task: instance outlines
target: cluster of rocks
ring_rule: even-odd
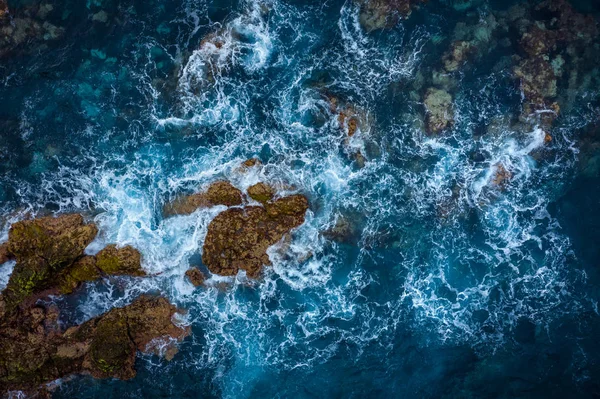
[[[84,256],[84,250],[97,234],[97,227],[92,223],[85,224],[82,215],[68,214],[57,217],[45,217],[17,222],[10,227],[8,242],[0,246],[0,263],[13,259],[16,263],[7,285],[0,295],[0,390],[37,391],[45,384],[62,377],[84,373],[100,378],[112,377],[126,379],[135,376],[134,362],[137,351],[159,353],[171,358],[176,351],[175,342],[180,341],[189,333],[188,329],[177,326],[171,321],[177,309],[162,297],[141,296],[130,305],[112,310],[77,326],[73,326],[65,330],[59,320],[59,308],[44,300],[52,295],[68,295],[84,282],[96,280],[107,275],[144,276],[139,252],[131,247],[118,248],[111,244],[94,256]],[[159,352],[166,346],[166,352]]]
[[[245,271],[249,277],[255,278],[259,276],[263,266],[272,264],[267,254],[267,249],[278,242],[292,230],[303,223],[308,204],[306,197],[299,195],[293,195],[277,198],[275,190],[265,183],[258,183],[248,188],[246,195],[228,182],[218,181],[208,186],[203,192],[179,198],[164,207],[167,215],[180,214],[187,214],[196,209],[220,205],[229,207],[214,218],[209,225],[203,248],[202,261],[211,273],[226,276],[234,276],[241,270]],[[194,268],[185,273],[194,285],[201,285],[205,277],[200,270]],[[260,205],[248,205],[248,197],[257,202]]]
[[[64,28],[52,24],[49,20],[49,16],[55,11],[54,7],[51,3],[33,4],[17,9],[13,13],[5,0],[0,0],[0,58],[5,57],[20,48],[24,47],[27,52],[44,49],[48,41],[55,41],[63,36],[65,31]]]

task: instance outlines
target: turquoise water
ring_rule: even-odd
[[[187,312],[181,321],[194,331],[171,362],[141,354],[137,361],[138,376],[130,382],[79,377],[60,382],[54,398],[339,397],[597,397],[600,393],[599,300],[600,175],[594,161],[600,147],[581,143],[598,141],[598,88],[594,79],[587,89],[577,92],[551,128],[552,142],[544,145],[544,132],[537,127],[517,132],[505,120],[520,113],[521,94],[506,64],[516,49],[501,46],[460,74],[454,96],[456,122],[450,131],[433,137],[422,131],[422,90],[414,83],[437,67],[458,21],[473,23],[511,4],[493,1],[462,11],[447,2],[431,1],[393,29],[368,34],[358,25],[358,7],[349,1],[128,1],[92,0],[81,2],[56,1],[49,20],[66,29],[63,38],[1,61],[0,207],[3,215],[0,238],[6,238],[10,222],[31,214],[81,212],[98,224],[101,233],[87,251],[92,254],[108,243],[130,244],[140,250],[149,279],[118,278],[87,285],[75,297],[56,299],[65,310],[65,323],[79,323],[132,300],[142,292],[160,292]],[[290,249],[270,252],[273,264],[261,279],[211,277],[207,288],[195,289],[183,277],[190,265],[202,265],[199,257],[209,221],[224,208],[202,209],[191,215],[164,219],[160,212],[165,201],[219,179],[226,179],[243,189],[261,180],[308,197],[311,205],[305,224],[295,231]],[[332,93],[363,112],[368,123],[347,140],[323,93]],[[353,234],[341,243],[321,234],[342,217],[351,222]],[[513,175],[505,190],[489,189],[498,162],[508,167]],[[200,47],[201,40],[215,31],[221,36],[222,47]],[[241,172],[240,163],[249,158],[259,157],[264,166]],[[600,16],[598,5],[582,2],[577,9]],[[107,13],[106,22],[90,21],[101,9]],[[363,168],[353,157],[358,150],[367,159]],[[15,1],[8,5],[15,10],[33,3]],[[11,264],[1,267],[6,282]]]

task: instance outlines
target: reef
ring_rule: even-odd
[[[304,223],[305,214],[308,208],[308,201],[303,195],[294,195],[273,200],[269,199],[263,193],[265,188],[260,188],[260,197],[263,206],[248,206],[241,208],[231,208],[224,211],[215,217],[209,225],[203,248],[202,261],[212,273],[228,276],[236,275],[240,270],[246,271],[247,275],[252,278],[259,277],[262,267],[271,263],[266,249],[278,242],[293,229]]]
[[[86,224],[80,214],[69,214],[56,217],[45,217],[13,223],[9,232],[9,241],[3,245],[3,260],[13,258],[17,261],[7,285],[0,295],[0,390],[13,390],[37,391],[41,385],[72,374],[86,373],[99,378],[113,377],[127,379],[135,376],[134,362],[136,351],[154,351],[153,340],[160,339],[175,342],[186,336],[187,330],[177,326],[170,320],[177,310],[165,298],[143,296],[124,308],[114,309],[103,315],[63,331],[59,318],[59,309],[50,303],[39,301],[51,295],[71,294],[82,282],[96,280],[105,275],[124,275],[141,276],[145,274],[141,268],[139,252],[131,247],[117,248],[113,245],[108,246],[95,256],[86,256],[82,253],[97,234],[97,227],[92,223]]]
[[[359,20],[362,27],[369,32],[378,29],[388,29],[393,27],[398,23],[401,18],[408,18],[416,6],[427,1],[425,0],[356,0],[360,7]]]
[[[233,206],[241,205],[244,199],[241,191],[233,186],[229,182],[223,181],[218,181],[209,185],[205,191],[187,196],[182,196],[167,204],[163,208],[163,215],[166,217],[177,215],[187,215],[192,213],[198,209],[210,207],[218,205]]]

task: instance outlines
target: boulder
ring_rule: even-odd
[[[241,205],[243,202],[243,196],[241,191],[226,181],[218,181],[213,183],[203,192],[180,197],[176,199],[172,202],[167,204],[163,207],[163,215],[166,217],[177,215],[188,215],[200,208],[205,208],[220,205],[230,206]]]
[[[104,273],[111,275],[119,275],[142,276],[146,275],[146,274],[141,267],[141,256],[138,250],[128,245],[119,249],[113,244],[107,246],[96,255],[96,267]]]
[[[287,233],[304,222],[305,213],[308,208],[308,201],[303,195],[292,195],[272,202],[268,202],[261,206],[248,206],[244,208],[231,208],[219,214],[209,225],[203,248],[202,261],[212,273],[229,276],[236,275],[239,270],[245,270],[248,276],[254,278],[258,277],[264,265],[270,265],[270,261],[266,252],[268,248],[278,242]]]
[[[269,201],[273,198],[275,194],[275,190],[270,186],[264,183],[258,183],[248,188],[247,192],[250,197],[251,198],[261,203],[265,203]]]
[[[204,282],[206,279],[205,275],[198,268],[194,267],[193,267],[189,269],[188,269],[185,274],[191,283],[196,287],[201,286]]]

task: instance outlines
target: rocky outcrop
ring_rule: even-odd
[[[81,283],[96,280],[105,275],[121,275],[142,276],[146,274],[141,267],[141,257],[138,251],[129,246],[117,249],[115,245],[109,245],[95,256],[83,256],[84,250],[97,234],[97,228],[93,223],[85,224],[81,215],[75,214],[69,214],[56,217],[45,217],[17,222],[11,226],[9,233],[9,241],[0,247],[0,261],[16,258],[16,264],[3,295],[8,311],[24,301],[33,303],[38,299],[51,294],[67,294],[73,292]]]
[[[271,264],[266,251],[294,228],[300,226],[304,221],[305,212],[308,208],[308,201],[303,195],[293,195],[273,201],[266,202],[261,206],[248,206],[244,208],[231,208],[219,214],[209,225],[203,248],[202,260],[211,272],[219,275],[232,276],[237,274],[239,270],[244,270],[249,277],[255,278],[259,276],[263,266]]]
[[[429,133],[438,133],[450,127],[453,122],[453,100],[451,95],[447,92],[443,90],[435,88],[430,88],[425,92],[424,104],[426,112],[426,128]]]
[[[63,332],[58,322],[59,310],[52,306],[38,305],[20,309],[18,312],[0,319],[0,390],[22,390],[35,391],[41,385],[62,377],[77,373],[86,373],[98,378],[106,378],[110,377],[128,379],[135,376],[134,362],[137,351],[147,352],[153,350],[153,340],[181,341],[190,331],[173,323],[172,319],[177,309],[162,297],[142,296],[126,307],[114,309],[81,325],[70,328]]]
[[[398,23],[401,18],[408,18],[416,6],[427,1],[425,0],[356,0],[360,7],[359,20],[362,27],[368,32],[379,29],[388,29],[393,27]]]
[[[74,373],[88,373],[96,377],[132,378],[135,374],[134,365],[136,350],[157,352],[157,347],[164,348],[182,339],[188,332],[171,321],[176,309],[163,298],[142,297],[123,308],[114,310],[64,332],[59,322],[59,311],[54,305],[37,301],[50,295],[69,294],[83,282],[95,280],[106,274],[139,276],[145,274],[141,268],[139,252],[128,246],[121,248],[111,245],[99,252],[97,256],[84,256],[83,252],[98,232],[93,222],[86,224],[81,215],[69,214],[56,217],[45,217],[17,222],[10,227],[8,243],[2,245],[5,258],[15,257],[16,264],[6,287],[0,295],[0,389],[35,391],[43,384]],[[154,340],[162,340],[159,346]]]
[[[37,219],[21,221],[12,225],[9,232],[8,250],[16,259],[16,264],[3,295],[7,308],[12,309],[27,298],[37,296],[48,290],[56,290],[60,285],[61,275],[72,267],[75,261],[82,256],[84,250],[97,234],[97,227],[93,224],[85,224],[81,215],[72,214],[58,217],[46,217]]]
[[[172,202],[167,204],[163,207],[163,215],[166,217],[177,215],[188,215],[200,208],[205,208],[219,205],[232,206],[241,205],[243,202],[243,196],[241,191],[226,181],[218,181],[211,184],[204,192],[180,197],[176,199]]]
[[[206,276],[198,268],[194,267],[188,269],[185,274],[186,276],[192,284],[196,287],[203,285],[205,280],[206,280]]]
[[[558,0],[556,1],[544,1],[537,5],[532,11],[536,20],[530,21],[524,18],[515,19],[514,24],[521,35],[519,45],[522,51],[522,56],[518,58],[513,70],[515,79],[519,81],[524,98],[521,116],[522,121],[530,119],[541,122],[542,126],[549,127],[559,114],[560,108],[558,98],[560,90],[558,86],[561,78],[567,73],[571,76],[576,76],[575,81],[568,80],[569,85],[573,85],[577,79],[579,68],[586,64],[580,59],[586,54],[586,48],[598,38],[598,27],[593,17],[577,12],[567,0]]]

